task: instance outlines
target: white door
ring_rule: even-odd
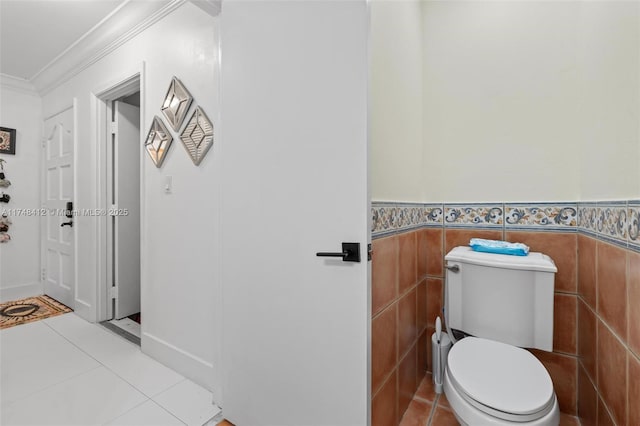
[[[222,92],[221,119],[222,200],[221,205],[221,280],[223,288],[222,404],[223,416],[236,425],[366,425],[369,420],[369,265],[366,248],[369,237],[369,207],[367,177],[367,58],[368,13],[365,0],[342,1],[225,1],[221,14]],[[343,262],[341,258],[317,257],[316,252],[340,252],[342,242],[360,243],[362,262]]]
[[[44,155],[44,174],[43,207],[46,213],[43,219],[43,267],[44,293],[70,307],[74,307],[75,272],[74,257],[74,224],[75,217],[68,218],[65,214],[67,204],[73,202],[74,186],[74,170],[73,166],[74,148],[74,120],[73,107],[44,121],[45,139],[43,147]]]
[[[112,166],[108,168],[108,198],[111,204],[107,233],[110,244],[108,268],[111,286],[116,288],[112,292],[115,299],[115,311],[112,316],[118,319],[140,312],[140,154],[142,147],[140,139],[140,108],[122,102],[116,101],[113,104],[113,117],[112,136],[107,157]]]

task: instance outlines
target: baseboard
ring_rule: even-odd
[[[42,295],[44,293],[43,286],[41,282],[35,282],[0,289],[0,303],[36,296]]]
[[[143,332],[141,342],[142,352],[148,355],[200,385],[213,393],[214,401],[220,401],[220,385],[214,384],[214,369],[212,364],[169,343],[147,332]]]

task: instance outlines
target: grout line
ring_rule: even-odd
[[[90,371],[102,367],[109,371],[136,390],[147,399],[140,404],[151,401],[155,404],[174,417],[176,417],[182,424],[187,424],[175,416],[162,405],[157,402],[153,398],[163,393],[188,380],[187,378],[183,377],[183,379],[165,389],[162,390],[153,395],[149,395],[127,380],[115,371],[81,348],[57,330],[45,323],[49,328],[66,340],[72,345],[100,364],[100,366],[88,371]],[[124,341],[128,341],[117,334],[113,333]],[[132,410],[129,410],[121,415],[123,415]],[[92,322],[88,324],[95,326]],[[115,420],[115,418],[108,420],[110,421]],[[170,370],[175,372],[174,370],[170,369]]]
[[[612,329],[603,317],[594,310],[584,299],[581,295],[577,296],[583,301],[585,305],[593,314],[596,318],[596,333],[597,331],[597,321],[602,322],[603,324],[625,349],[628,353],[629,352],[636,358],[640,361],[640,355],[635,353],[625,340],[618,336],[617,332]],[[596,349],[598,344],[598,339],[596,339]]]
[[[103,424],[107,424],[116,420],[120,418],[141,406],[146,403],[149,402],[157,406],[164,411],[184,425],[186,426],[187,424],[179,418],[174,415],[166,409],[166,408],[159,404],[155,401],[153,399],[149,398],[129,410],[128,410],[117,417],[110,419],[106,422]]]
[[[439,399],[440,398],[440,394],[436,394],[436,398],[434,399],[430,414],[427,422],[427,426],[431,426],[432,424],[433,419],[435,415],[435,412],[437,408]]]
[[[136,386],[123,377],[111,368],[106,365],[100,361],[95,357],[87,352],[76,344],[70,340],[60,332],[47,324],[54,332],[58,334],[66,340],[72,345],[84,353],[88,356],[93,359],[106,369],[111,372],[115,375],[133,388],[141,394],[151,400],[153,396],[156,396],[183,381],[187,379],[186,378],[168,367],[164,366],[184,378],[182,380],[166,389],[163,390],[153,395],[148,395]],[[98,326],[83,319],[78,316],[79,320],[86,321],[90,326],[101,327],[98,329],[104,330],[106,333],[108,329]],[[137,346],[120,336],[114,333],[109,333],[112,335],[118,336],[118,338],[130,345]],[[142,353],[139,347],[136,349]],[[74,315],[76,314],[70,313],[68,313]]]
[[[81,372],[57,382],[43,388],[30,393],[29,394],[17,399],[10,402],[3,402],[2,405],[3,407],[7,407],[38,394],[46,390],[48,390],[58,385],[68,382],[81,376],[105,366],[99,363],[99,365],[88,370]]]

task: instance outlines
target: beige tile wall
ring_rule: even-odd
[[[640,254],[584,235],[578,235],[578,353],[579,357],[578,390],[578,413],[584,426],[599,425],[640,426]]]
[[[426,352],[427,348],[426,333],[427,314],[426,295],[426,260],[424,241],[420,240],[418,231],[410,231],[404,233],[374,240],[373,244],[372,277],[372,426],[387,426],[398,425],[426,371]]]
[[[573,415],[577,414],[578,372],[578,282],[577,278],[578,258],[578,235],[574,232],[531,232],[485,229],[459,229],[435,227],[420,229],[373,240],[372,314],[372,425],[394,425],[398,424],[426,370],[431,370],[430,336],[434,331],[435,318],[440,315],[443,303],[444,255],[455,246],[468,244],[470,238],[502,239],[526,243],[534,251],[544,252],[553,258],[558,268],[556,284],[554,315],[554,353],[532,350],[549,371],[563,412]]]

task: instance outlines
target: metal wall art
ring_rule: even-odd
[[[145,147],[152,159],[156,167],[160,167],[172,142],[173,137],[159,117],[155,116],[147,137],[145,143]]]
[[[178,132],[190,106],[193,98],[189,92],[180,81],[175,77],[173,77],[162,106],[161,109],[163,114],[174,131]]]
[[[209,149],[213,144],[213,125],[201,108],[197,106],[180,137],[194,164],[199,165]]]

